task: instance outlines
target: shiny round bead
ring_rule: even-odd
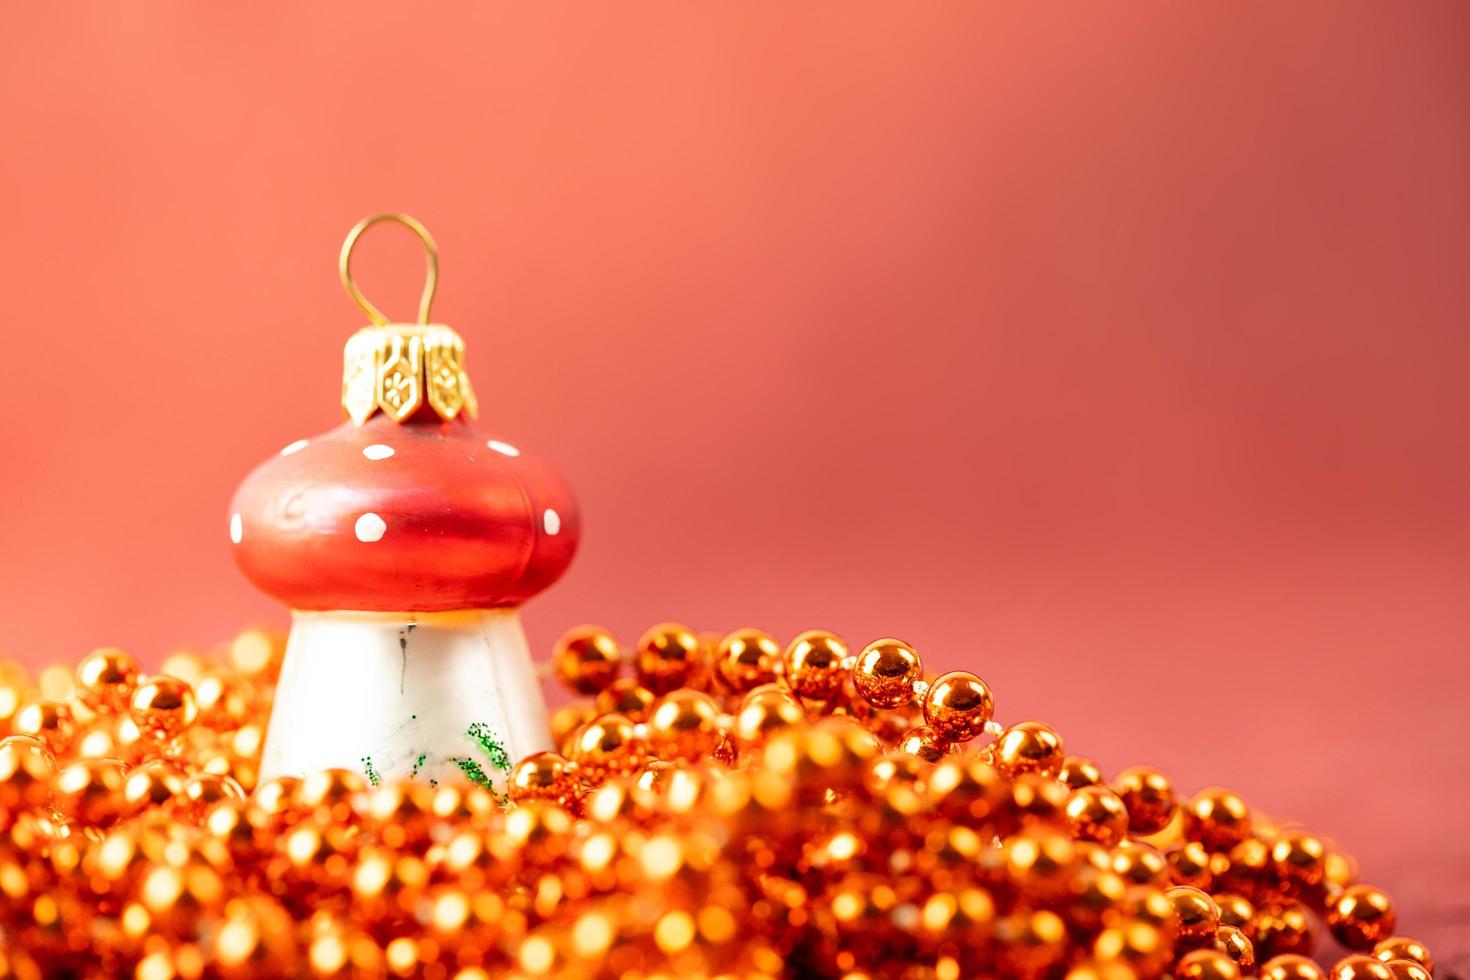
[[[636,734],[634,723],[625,716],[617,714],[605,714],[588,723],[574,736],[570,757],[577,765],[584,778],[595,783],[612,774],[633,772],[642,765],[646,747]]]
[[[994,704],[991,691],[981,678],[967,671],[953,671],[942,675],[931,683],[923,698],[923,713],[926,723],[943,739],[954,742],[968,741],[983,733],[985,724],[992,719]]]
[[[1395,972],[1387,963],[1367,955],[1350,955],[1338,961],[1333,967],[1330,974],[1330,980],[1396,980]]]
[[[695,690],[681,689],[665,695],[655,704],[648,720],[648,742],[654,754],[665,760],[693,761],[711,754],[719,742],[717,723],[719,708],[708,695]]]
[[[56,769],[53,754],[40,739],[26,735],[10,735],[0,740],[0,828],[11,822],[7,818],[21,811],[34,809],[45,805],[52,796],[52,782]]]
[[[763,687],[749,693],[742,701],[736,714],[733,733],[736,739],[746,743],[760,743],[772,734],[804,723],[807,717],[805,711],[792,695],[785,689],[772,686],[769,690]]]
[[[703,646],[699,637],[687,627],[676,623],[665,623],[652,628],[639,639],[636,650],[636,663],[638,676],[644,685],[656,694],[666,693],[683,685],[696,683],[700,678],[703,670]]]
[[[117,648],[109,647],[95,650],[80,661],[75,670],[75,681],[78,698],[92,711],[117,713],[125,710],[140,672],[139,664],[128,652]]]
[[[141,680],[133,692],[130,701],[130,716],[144,737],[155,742],[167,742],[179,736],[191,726],[197,718],[198,710],[192,689],[186,682],[168,675],[155,675]]]
[[[1386,962],[1394,960],[1411,960],[1420,964],[1432,973],[1434,968],[1434,962],[1429,950],[1421,941],[1405,936],[1392,936],[1376,943],[1371,952],[1374,956]]]
[[[1242,928],[1222,923],[1217,932],[1215,939],[1215,947],[1231,958],[1243,972],[1249,973],[1255,964],[1254,945]]]
[[[1251,928],[1258,955],[1272,958],[1284,953],[1310,955],[1314,942],[1311,916],[1306,907],[1297,902],[1283,905],[1274,905],[1258,909]]]
[[[1247,838],[1251,831],[1251,819],[1249,809],[1241,797],[1229,790],[1218,788],[1202,790],[1191,800],[1186,811],[1186,832],[1191,838],[1199,841],[1212,851],[1229,849]]]
[[[639,679],[628,677],[618,679],[596,695],[594,717],[599,714],[621,714],[636,722],[644,722],[658,697],[650,688],[643,685]]]
[[[1326,921],[1334,936],[1347,948],[1355,950],[1369,950],[1378,942],[1393,935],[1396,924],[1396,914],[1391,901],[1386,893],[1375,887],[1361,884],[1348,887],[1327,910]]]
[[[70,710],[65,703],[49,700],[36,700],[23,705],[14,716],[12,724],[14,733],[34,737],[42,741],[53,754],[62,754],[69,749],[77,727]]]
[[[1271,958],[1262,965],[1258,980],[1327,980],[1327,974],[1316,962],[1305,956],[1294,954],[1282,954]]]
[[[1102,962],[1121,962],[1131,967],[1141,977],[1158,977],[1169,963],[1171,946],[1159,929],[1152,924],[1135,919],[1126,919],[1116,925],[1105,928],[1097,935],[1093,945],[1094,956]]]
[[[900,640],[887,638],[875,641],[864,648],[858,656],[852,671],[852,677],[857,694],[874,707],[892,709],[909,703],[914,698],[914,686],[922,677],[922,663],[916,651]]]
[[[719,642],[714,659],[716,673],[725,687],[735,693],[744,693],[760,685],[773,682],[782,659],[782,648],[772,636],[758,629],[742,628],[729,633]]]
[[[1110,847],[1122,841],[1127,832],[1128,814],[1121,799],[1113,791],[1101,786],[1088,786],[1073,790],[1066,806],[1066,812],[1073,836],[1082,840],[1092,841]]]
[[[1213,877],[1211,855],[1199,841],[1187,841],[1168,851],[1166,857],[1169,863],[1171,880],[1176,885],[1184,885],[1202,889],[1210,889]]]
[[[926,762],[937,763],[953,750],[953,746],[937,732],[926,726],[917,726],[908,730],[898,743],[898,751],[915,756]]]
[[[1418,962],[1408,959],[1396,959],[1384,961],[1397,980],[1433,980],[1433,973]]]
[[[1102,773],[1098,766],[1090,760],[1081,756],[1069,755],[1064,760],[1057,777],[1063,784],[1074,790],[1087,786],[1099,785],[1102,781]]]
[[[1271,844],[1271,861],[1276,874],[1285,883],[1306,893],[1313,893],[1320,889],[1325,881],[1327,848],[1321,839],[1303,831],[1293,830],[1277,834]]]
[[[1179,959],[1173,974],[1175,980],[1240,980],[1243,974],[1239,965],[1225,953],[1214,949],[1199,949],[1188,953]]]
[[[135,815],[151,808],[160,808],[172,805],[183,789],[186,778],[179,768],[165,760],[151,760],[129,770],[123,789],[124,809],[125,815]]]
[[[1168,865],[1164,855],[1156,848],[1148,844],[1131,840],[1126,840],[1119,843],[1112,851],[1112,869],[1132,884],[1162,889],[1170,884]]]
[[[513,767],[509,776],[507,790],[512,800],[539,799],[549,800],[569,809],[578,794],[580,781],[572,764],[559,754],[551,752],[538,752],[525,757]]]
[[[341,824],[349,823],[352,819],[354,798],[366,792],[368,785],[367,779],[357,772],[345,769],[328,769],[309,773],[296,786],[290,803],[298,812],[315,814],[322,819]]]
[[[621,660],[621,653],[616,639],[606,630],[597,626],[582,626],[565,633],[556,643],[552,656],[553,668],[558,679],[571,690],[585,694],[595,694],[609,685],[617,677]]]
[[[1220,912],[1221,925],[1231,925],[1244,931],[1255,916],[1255,907],[1246,897],[1234,893],[1217,893],[1212,895]]]
[[[1059,771],[1065,756],[1061,737],[1051,727],[1039,722],[1021,722],[1003,731],[993,745],[993,764],[1004,775],[1012,777],[1022,774],[1031,773],[1052,776]]]
[[[1172,783],[1165,775],[1148,766],[1131,766],[1119,772],[1112,782],[1112,787],[1123,801],[1128,811],[1130,834],[1147,835],[1157,833],[1168,825],[1175,812],[1176,801]]]
[[[1001,975],[1027,980],[1044,976],[1060,963],[1065,954],[1067,934],[1065,922],[1049,909],[1031,912],[1017,911],[1000,918],[995,922],[996,953]]]
[[[56,805],[68,821],[90,828],[105,828],[115,822],[125,811],[124,788],[128,775],[124,764],[116,759],[84,759],[67,766],[57,774],[55,782]]]
[[[227,801],[244,801],[245,792],[236,780],[227,775],[212,773],[196,773],[185,781],[178,804],[182,813],[196,822],[202,822],[210,811],[218,804]]]
[[[1166,896],[1174,907],[1178,920],[1180,941],[1187,946],[1213,941],[1219,926],[1219,911],[1212,898],[1202,890],[1187,886],[1176,886],[1166,889]]]
[[[848,674],[843,662],[848,655],[847,645],[835,634],[822,630],[810,630],[800,634],[788,645],[781,658],[784,678],[788,686],[801,697],[822,701],[832,700],[842,692]]]

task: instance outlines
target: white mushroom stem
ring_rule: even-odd
[[[408,775],[425,782],[464,777],[478,771],[503,788],[506,776],[485,739],[501,746],[512,763],[525,755],[550,748],[545,708],[518,615],[514,610],[475,610],[439,613],[295,612],[262,757],[260,779],[302,775],[327,768],[351,769],[374,780]]]

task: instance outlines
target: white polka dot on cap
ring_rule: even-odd
[[[554,536],[558,534],[561,528],[561,519],[558,513],[552,509],[548,509],[544,512],[542,523],[544,531],[547,535]]]
[[[509,457],[516,457],[520,455],[519,449],[513,445],[502,441],[492,439],[487,442],[487,447],[496,452]]]
[[[362,451],[362,455],[368,459],[376,461],[386,459],[395,455],[395,450],[391,447],[384,444],[375,444],[365,447]]]
[[[385,533],[387,528],[386,522],[377,514],[369,512],[360,516],[355,523],[355,534],[358,540],[365,543],[373,543],[381,540]]]

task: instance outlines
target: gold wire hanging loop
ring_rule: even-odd
[[[352,253],[362,233],[372,225],[386,221],[398,223],[414,232],[425,248],[427,261],[427,274],[419,305],[418,320],[420,324],[428,324],[437,285],[438,267],[437,245],[423,224],[407,214],[390,212],[376,214],[362,219],[348,233],[342,247],[339,260],[339,271],[342,282],[348,294],[377,326],[389,325],[390,320],[365,296],[352,277],[350,265]]]

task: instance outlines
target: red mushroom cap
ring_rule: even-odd
[[[572,559],[579,538],[579,518],[572,492],[546,464],[484,433],[462,418],[444,422],[432,416],[402,424],[380,413],[361,425],[349,422],[315,439],[297,441],[255,469],[238,488],[231,507],[230,532],[236,563],[257,588],[295,609],[426,612],[516,606],[558,579]]]

